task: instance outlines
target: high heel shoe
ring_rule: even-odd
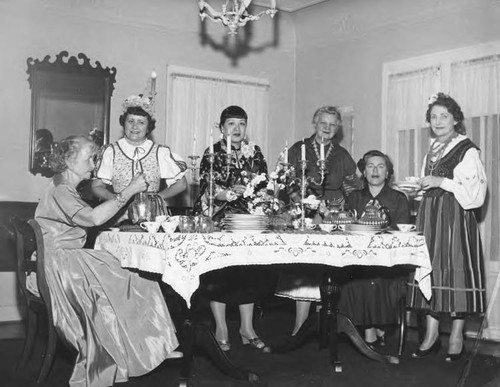
[[[271,352],[271,348],[267,346],[266,345],[259,337],[249,338],[240,333],[241,338],[244,345],[249,345],[255,348],[260,350],[265,353],[269,353]]]
[[[412,355],[413,358],[423,358],[431,354],[432,353],[438,353],[441,347],[441,341],[439,337],[435,340],[435,341],[432,346],[425,350],[423,350],[417,349]]]
[[[447,353],[445,360],[447,362],[456,362],[460,360],[466,352],[465,349],[465,345],[466,344],[462,343],[462,348],[460,352],[459,353],[453,354]]]
[[[231,348],[230,342],[227,340],[217,340],[217,342],[221,350],[225,352],[229,351]]]
[[[366,343],[370,348],[375,349],[375,347],[385,347],[386,345],[385,339],[385,335],[381,335],[383,336],[377,336],[376,340],[372,342],[367,342],[366,340]]]

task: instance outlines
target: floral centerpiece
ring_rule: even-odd
[[[258,215],[277,215],[282,213],[285,209],[282,200],[280,200],[281,193],[295,184],[295,172],[293,168],[286,168],[279,162],[274,171],[267,174],[254,174],[242,173],[242,179],[246,187],[242,197],[246,200],[248,213]],[[242,148],[243,154],[246,150]]]

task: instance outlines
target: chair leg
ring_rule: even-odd
[[[31,310],[28,305],[27,312],[27,321],[26,334],[23,351],[19,362],[16,370],[21,370],[26,364],[29,358],[31,357],[33,350],[36,338],[37,329],[38,323],[38,317],[36,313]]]
[[[402,356],[404,349],[406,341],[407,326],[406,315],[406,299],[407,298],[403,297],[400,299],[399,312],[399,335],[398,356]]]
[[[57,336],[55,328],[52,324],[49,328],[47,346],[37,382],[37,384],[42,385],[47,377],[50,371],[54,361],[56,349],[57,341]]]

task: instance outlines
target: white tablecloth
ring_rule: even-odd
[[[423,294],[429,300],[431,296],[431,264],[424,236],[413,233],[405,233],[395,232],[391,234],[361,235],[346,233],[313,233],[309,234],[289,233],[273,233],[255,234],[249,233],[173,234],[159,233],[153,234],[142,232],[103,232],[97,238],[96,249],[105,249],[120,259],[123,267],[161,274],[164,282],[169,284],[180,295],[184,298],[189,306],[191,297],[199,285],[199,276],[206,272],[230,266],[307,263],[341,267],[353,265],[376,266],[412,265],[416,267],[415,277]]]

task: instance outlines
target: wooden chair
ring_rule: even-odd
[[[37,331],[39,324],[42,319],[47,319],[48,331],[48,338],[42,363],[36,383],[40,385],[44,383],[52,367],[56,351],[57,335],[53,322],[49,290],[46,281],[44,266],[45,255],[43,239],[41,230],[37,221],[33,219],[26,221],[14,218],[11,222],[14,227],[16,239],[16,247],[18,263],[17,270],[18,283],[26,302],[27,310],[26,336],[23,351],[17,369],[20,370],[24,367],[31,356],[35,345]],[[35,272],[40,296],[31,293],[26,287],[26,279],[28,274]],[[32,253],[36,250],[37,254],[37,261],[31,261]]]

